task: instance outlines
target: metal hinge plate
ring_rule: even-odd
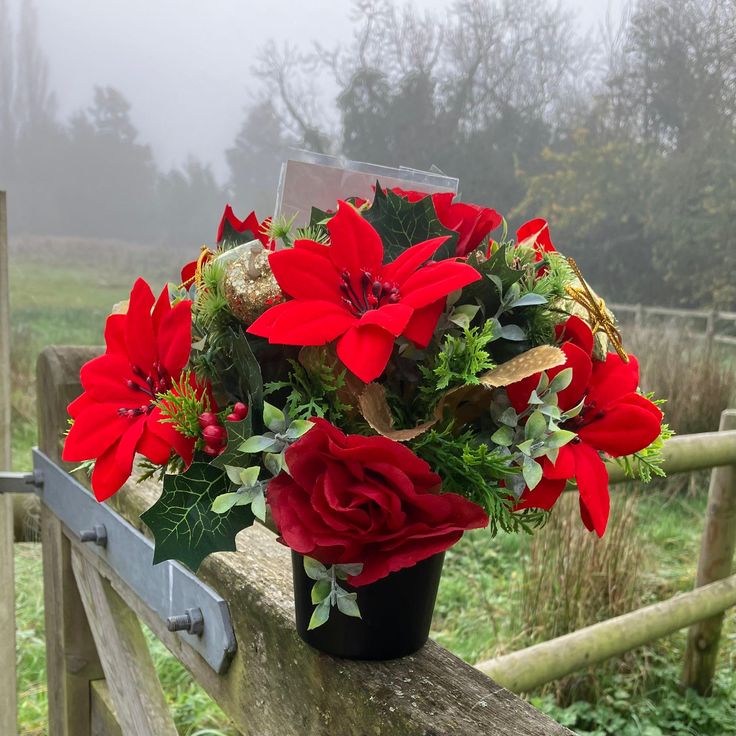
[[[106,545],[88,544],[89,551],[105,560],[146,605],[164,619],[178,616],[191,609],[200,609],[204,625],[200,634],[191,634],[181,630],[176,633],[201,655],[218,674],[225,673],[236,650],[236,641],[226,601],[191,572],[178,563],[169,561],[153,565],[153,543],[121,516],[106,504],[97,502],[91,493],[70,475],[38,450],[33,449],[34,470],[43,478],[42,488],[38,490],[42,502],[78,537],[83,530],[90,530],[103,526],[106,533]]]

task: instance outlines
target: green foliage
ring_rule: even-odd
[[[194,462],[185,473],[165,476],[162,494],[156,503],[140,516],[153,533],[155,541],[154,564],[169,559],[175,559],[185,564],[195,572],[205,557],[214,552],[235,550],[235,537],[238,532],[252,524],[254,520],[253,512],[249,506],[237,506],[225,515],[212,511],[212,505],[227,483],[225,472],[208,463]]]
[[[346,369],[336,370],[323,359],[309,370],[296,360],[291,359],[288,361],[291,368],[287,380],[267,383],[265,387],[265,396],[284,390],[288,391],[285,402],[286,412],[295,419],[307,419],[313,417],[319,417],[327,419],[337,425],[350,407],[340,400],[340,393],[345,387]]]
[[[338,580],[345,580],[350,576],[358,575],[364,566],[360,563],[354,563],[333,565],[328,568],[315,559],[305,556],[303,562],[305,572],[309,578],[316,581],[312,588],[311,595],[311,600],[315,607],[308,626],[309,631],[324,624],[329,619],[331,608],[336,606],[341,614],[353,617],[362,618],[357,602],[357,593],[347,591],[339,585]]]
[[[508,466],[508,452],[498,448],[491,449],[487,444],[478,441],[470,431],[454,437],[450,427],[442,431],[430,429],[411,443],[412,450],[436,469],[442,479],[442,491],[456,493],[470,499],[486,510],[490,517],[489,528],[493,537],[501,530],[508,532],[518,532],[523,531],[528,533],[544,525],[548,513],[534,508],[513,512],[514,500],[506,487],[501,486],[501,481],[508,482],[516,472]]]
[[[674,435],[668,424],[664,423],[658,438],[646,448],[630,456],[615,458],[616,463],[623,468],[626,477],[640,480],[648,484],[654,476],[663,478],[667,475],[661,466],[665,459],[662,451],[664,442]],[[663,401],[655,402],[661,405]]]
[[[208,331],[233,320],[223,288],[224,279],[226,266],[220,260],[214,259],[203,264],[201,269],[202,279],[202,286],[197,289],[193,312],[195,322],[200,322]]]
[[[193,438],[199,438],[201,430],[198,419],[202,413],[211,411],[210,401],[207,392],[199,390],[190,383],[191,374],[186,370],[178,380],[172,381],[172,389],[159,395],[155,403],[160,409],[162,414],[161,423],[171,423],[177,431],[186,437]]]
[[[434,259],[453,257],[458,234],[444,227],[437,218],[431,198],[426,197],[416,202],[410,202],[406,198],[384,189],[376,181],[376,194],[372,205],[364,214],[365,219],[375,228],[381,237],[384,247],[384,258],[387,262],[395,260],[402,252],[411,246],[430,239],[443,236],[449,239],[436,251]]]
[[[490,321],[485,321],[482,325],[474,327],[463,327],[461,335],[446,334],[441,348],[435,357],[433,366],[419,365],[424,381],[420,390],[430,395],[442,390],[459,385],[478,384],[478,376],[495,366],[486,347],[494,338],[494,324]]]

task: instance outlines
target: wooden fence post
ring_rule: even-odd
[[[57,517],[42,504],[41,514],[48,695],[48,717],[49,733],[53,736],[90,736],[91,683],[104,675],[72,570],[71,546]],[[60,463],[60,447],[61,435],[66,424],[66,404],[79,393],[79,382],[69,380],[93,354],[91,350],[81,348],[61,354],[53,348],[46,348],[38,358],[37,377],[39,448],[55,461]]]
[[[716,323],[718,318],[718,314],[716,310],[711,310],[708,314],[706,320],[706,325],[705,336],[709,349],[712,348],[716,331]]]
[[[701,586],[728,577],[731,573],[736,542],[736,465],[713,468],[711,476],[707,509],[697,573],[696,586]],[[690,627],[682,678],[683,686],[693,688],[702,694],[708,694],[712,687],[724,614],[722,613]],[[731,409],[721,413],[720,431],[736,429],[736,410]]]
[[[642,305],[639,303],[635,305],[634,320],[634,326],[637,331],[641,330],[644,324],[644,310]]]
[[[0,598],[0,684],[0,734],[16,734],[17,705],[16,700],[16,666],[14,556],[13,502],[11,494],[0,495],[0,589],[4,592]],[[0,190],[0,470],[11,470],[10,358],[10,337],[8,256],[6,193]]]

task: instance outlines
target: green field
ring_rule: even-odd
[[[574,504],[564,503],[554,523],[532,540],[502,535],[493,540],[483,530],[469,534],[448,553],[433,626],[433,638],[471,663],[563,632],[567,624],[584,625],[691,588],[696,564],[707,489],[707,476],[698,476],[687,492],[680,487],[634,488],[617,490],[611,529],[604,542],[580,541]],[[38,239],[15,242],[11,256],[11,296],[13,339],[13,447],[15,468],[29,468],[29,449],[35,438],[33,371],[34,355],[46,344],[101,344],[104,319],[112,304],[126,297],[139,263],[149,264],[141,270],[158,289],[167,277],[175,280],[181,261],[196,255],[196,248],[184,255],[117,243],[97,244]],[[714,696],[705,699],[677,690],[685,637],[684,632],[634,652],[621,660],[581,673],[529,696],[533,703],[580,734],[661,736],[665,734],[708,736],[736,735],[736,616],[732,610],[726,619]],[[43,616],[39,545],[21,544],[16,549],[20,719],[22,734],[45,734],[46,703]],[[182,735],[232,734],[226,719],[157,641],[151,641],[152,650]]]

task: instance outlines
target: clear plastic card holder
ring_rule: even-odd
[[[418,190],[429,194],[441,191],[457,193],[459,182],[457,178],[447,176],[439,172],[421,171],[407,167],[395,168],[362,162],[349,161],[343,158],[305,151],[293,151],[292,155],[282,166],[275,211],[275,217],[293,218],[296,226],[308,224],[312,206],[327,211],[335,211],[338,200],[358,196],[372,201],[377,180],[384,189],[396,187],[407,190]]]

